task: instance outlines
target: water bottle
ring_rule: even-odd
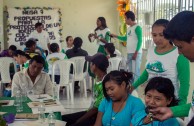
[[[22,88],[22,102],[26,102],[27,100],[27,88],[28,87],[24,86]]]
[[[55,82],[53,85],[53,99],[56,100],[58,99],[58,86]]]
[[[51,111],[47,117],[49,126],[55,126],[56,118],[53,112]]]
[[[16,92],[15,101],[16,111],[18,112],[22,112],[23,110],[22,100],[22,96],[20,90],[17,90]]]
[[[38,109],[39,113],[39,121],[42,123],[44,123],[45,119],[45,106],[42,99],[41,98]]]

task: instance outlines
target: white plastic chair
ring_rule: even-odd
[[[74,86],[73,78],[70,77],[70,69],[72,64],[74,67],[74,63],[71,61],[67,59],[65,60],[58,60],[53,63],[52,74],[52,82],[55,83],[54,80],[55,71],[55,67],[58,67],[60,70],[60,81],[58,85],[58,98],[59,100],[60,87],[61,87],[65,86],[66,88],[67,95],[67,99],[69,99],[69,93],[70,95],[72,104],[74,100],[73,84]]]
[[[109,73],[111,71],[115,70],[119,70],[119,66],[121,62],[122,58],[120,57],[112,57],[114,58],[109,58],[109,67],[107,69],[107,73]]]
[[[84,56],[78,56],[76,57],[71,58],[68,60],[72,60],[70,61],[74,62],[74,71],[75,69],[74,77],[74,81],[79,81],[80,83],[81,91],[84,91],[84,96],[87,97],[86,81],[86,78],[88,70],[88,68],[87,70],[88,66]],[[85,65],[86,63],[86,67]],[[85,71],[84,69],[85,67]]]
[[[3,89],[3,84],[6,83],[10,83],[11,82],[10,73],[10,64],[13,64],[14,66],[14,71],[17,72],[16,63],[14,59],[9,57],[1,57],[0,60],[0,67],[1,81],[1,93],[2,93]],[[1,96],[2,94],[0,94]]]

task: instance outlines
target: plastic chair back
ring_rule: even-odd
[[[64,85],[69,84],[70,80],[70,69],[71,65],[75,65],[74,64],[72,61],[68,60],[58,60],[53,63],[52,74],[52,81],[54,82],[55,69],[57,66],[60,70],[60,80],[59,84],[62,85]]]
[[[114,58],[109,58],[109,66],[107,70],[108,74],[110,71],[116,70],[119,70],[119,66],[121,62],[122,58],[120,57],[112,57]]]
[[[9,57],[1,57],[0,60],[0,69],[1,79],[1,83],[10,83],[11,82],[10,73],[10,64],[13,64],[14,66],[13,65],[15,74],[17,72],[16,67],[16,63],[14,59]]]
[[[73,63],[74,61],[74,73],[75,71],[74,76],[74,80],[76,81],[80,81],[84,79],[86,75],[85,73],[87,72],[87,63],[84,56],[79,56],[75,57],[68,59],[72,61]]]

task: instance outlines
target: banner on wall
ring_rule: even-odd
[[[44,30],[47,31],[50,39],[51,44],[52,43],[57,43],[60,45],[62,33],[61,34],[62,29],[61,22],[61,13],[59,8],[48,8],[44,7],[42,8],[36,7],[32,8],[28,7],[24,8],[14,7],[16,8],[7,8],[8,16],[7,15],[8,20],[7,25],[8,44],[11,45],[16,45],[19,49],[23,49],[25,47],[25,43],[28,39],[30,34],[35,30],[35,25],[38,21],[39,22],[44,24]]]

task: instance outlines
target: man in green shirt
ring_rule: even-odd
[[[173,43],[178,47],[179,53],[184,55],[184,56],[190,60],[190,62],[194,62],[194,12],[190,11],[185,11],[178,13],[169,23],[165,31],[164,32],[164,36],[168,39],[172,40]],[[154,115],[153,117],[156,119],[161,120],[165,120],[172,117],[183,117],[188,116],[189,111],[191,106],[190,102],[189,104],[186,104],[173,107],[170,108],[166,107],[159,107],[155,109],[150,110]],[[187,125],[189,126],[193,122],[189,122],[191,123]],[[194,118],[191,120],[194,121]]]
[[[98,111],[98,106],[99,108],[100,103],[104,97],[103,92],[102,81],[104,77],[106,74],[107,69],[109,65],[108,59],[107,58],[104,54],[100,53],[98,53],[92,56],[86,56],[85,60],[90,62],[90,66],[91,72],[95,74],[96,78],[96,80],[93,91],[94,94],[92,102],[93,101],[94,101],[90,108],[86,111],[79,112],[71,114],[64,115],[62,116],[62,120],[67,122],[66,126],[89,126],[94,125]]]

